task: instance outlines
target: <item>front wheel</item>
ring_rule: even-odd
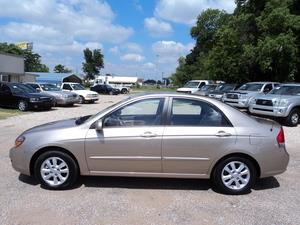
[[[83,96],[79,96],[79,104],[84,104],[85,100]]]
[[[18,108],[20,111],[24,111],[28,110],[28,103],[26,101],[22,100],[21,101],[20,100],[18,104]]]
[[[256,179],[256,171],[255,167],[251,161],[245,158],[241,157],[231,157],[226,159],[225,159],[218,163],[213,173],[212,179],[214,184],[218,190],[226,194],[230,194],[235,195],[249,193],[251,188],[254,184]]]
[[[288,116],[287,118],[286,116],[285,123],[289,126],[297,126],[299,122],[300,113],[298,109],[293,109]]]
[[[35,163],[34,170],[35,176],[40,183],[46,188],[55,190],[69,188],[74,184],[78,177],[78,167],[74,159],[67,154],[63,152],[53,150],[46,152],[39,156]]]

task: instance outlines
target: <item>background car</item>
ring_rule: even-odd
[[[121,91],[119,92],[122,94],[126,94],[130,92],[130,87],[127,87],[123,85],[115,84],[109,84],[110,86]]]
[[[233,91],[240,85],[234,84],[220,84],[215,90],[211,91],[208,95],[209,97],[219,99],[217,100],[222,100],[222,99],[224,95],[225,94],[231,91]]]
[[[223,98],[223,101],[228,104],[235,107],[241,108],[248,109],[249,105],[250,99],[261,93],[267,93],[274,89],[274,88],[279,86],[281,84],[274,82],[251,82],[244,84],[240,87],[237,90],[226,93]]]
[[[70,91],[74,93],[79,95],[79,103],[82,104],[86,102],[93,103],[99,99],[99,96],[97,92],[86,90],[85,87],[78,83],[66,82],[61,84],[61,89],[65,91]]]
[[[300,84],[284,84],[279,87],[274,89],[267,94],[261,94],[250,100],[250,104],[249,111],[253,114],[259,115],[270,116],[274,118],[283,118],[285,123],[290,126],[297,126],[300,121]]]
[[[248,193],[256,179],[271,176],[282,173],[286,170],[289,159],[284,142],[284,131],[278,123],[270,120],[253,118],[228,105],[214,99],[191,95],[172,93],[155,93],[130,97],[94,115],[48,123],[25,131],[16,139],[15,146],[10,151],[10,157],[13,167],[18,171],[27,175],[34,175],[43,186],[50,189],[61,189],[71,187],[77,179],[79,174],[84,175],[166,177],[211,179],[216,187],[224,193],[235,194]]]
[[[44,83],[25,83],[35,89],[39,92],[41,92],[45,94],[47,94],[55,98],[55,105],[66,105],[71,106],[76,103],[79,103],[79,96],[75,93],[70,92],[66,91],[63,91],[55,85],[54,84]]]
[[[36,90],[25,85],[20,83],[2,83],[1,81],[0,86],[0,106],[4,107],[8,107],[17,108],[22,111],[25,111],[29,109],[45,109],[49,110],[54,105],[55,99],[52,97],[44,94],[38,93],[37,94]]]
[[[195,95],[206,96],[208,96],[210,92],[214,91],[219,85],[217,84],[208,84],[203,86],[196,92],[194,92]]]
[[[197,92],[200,88],[204,86],[205,85],[214,83],[212,82],[214,81],[206,80],[190,80],[192,81],[188,81],[184,86],[185,87],[179,88],[178,87],[177,92],[184,93],[189,93],[189,94]]]
[[[100,84],[96,85],[90,88],[91,91],[95,91],[95,92],[103,94],[116,95],[120,94],[120,90],[116,88],[113,88],[112,86],[105,84]]]

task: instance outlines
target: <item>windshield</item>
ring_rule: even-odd
[[[74,91],[75,90],[85,90],[85,89],[82,85],[78,83],[79,84],[75,83],[77,84],[70,84]]]
[[[233,90],[235,86],[233,85],[223,84],[225,85],[221,85],[216,89],[219,91],[228,91]]]
[[[271,91],[270,94],[283,95],[298,95],[299,97],[300,93],[300,86],[282,86],[280,87],[279,87]]]
[[[261,90],[263,86],[263,84],[253,83],[247,83],[243,85],[237,90],[253,91],[261,91]]]
[[[10,88],[12,93],[16,94],[25,93],[37,93],[35,92],[37,91],[32,88],[23,84],[11,84],[13,85],[9,85],[9,89]]]
[[[214,90],[216,87],[216,85],[206,85],[202,87],[201,90],[202,91]]]
[[[196,82],[191,81],[187,82],[184,86],[186,88],[198,88],[199,84],[199,82]]]
[[[61,91],[56,85],[52,84],[40,84],[41,88],[45,91]]]

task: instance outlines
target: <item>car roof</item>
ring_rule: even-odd
[[[279,82],[273,82],[269,81],[271,82],[267,81],[260,81],[258,82],[247,82],[247,84],[263,84],[270,83],[279,84]],[[246,83],[245,82],[245,84],[246,84]]]

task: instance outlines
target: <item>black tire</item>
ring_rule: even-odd
[[[36,178],[41,184],[44,188],[54,190],[66,189],[72,187],[72,186],[77,180],[79,174],[79,170],[77,164],[73,158],[69,155],[63,152],[54,150],[51,150],[40,155],[37,159],[34,165],[34,174]],[[62,176],[66,176],[66,180],[65,180],[60,184],[54,184],[52,185],[46,182],[43,178],[41,172],[41,168],[44,163],[47,159],[50,159],[54,157],[57,158],[57,163],[64,161],[67,166],[67,167],[62,167],[61,171],[58,173],[63,174],[65,175]],[[67,176],[66,174],[63,173],[59,173],[66,168],[70,171],[69,172]],[[52,171],[47,174],[53,173],[53,181],[54,183],[54,176],[56,176],[55,172]],[[63,164],[57,164],[58,166]],[[49,183],[52,180],[48,180]],[[59,168],[55,171],[60,170]]]
[[[127,89],[123,88],[121,91],[122,94],[127,94],[128,90],[127,92]]]
[[[285,124],[289,126],[293,127],[297,126],[300,120],[300,111],[298,109],[294,109],[289,113],[288,117],[285,118]]]
[[[21,111],[27,111],[28,109],[28,102],[27,102],[24,100],[20,100],[18,103],[18,109]]]
[[[84,104],[85,102],[85,100],[83,96],[79,96],[79,104]]]
[[[213,172],[211,177],[213,183],[217,190],[221,192],[226,194],[237,195],[249,193],[256,180],[257,176],[257,172],[253,162],[246,158],[240,157],[231,157],[223,160],[217,164]],[[243,175],[236,173],[229,174],[225,169],[225,167],[230,163],[235,163],[235,165],[240,165],[237,163],[242,163],[248,167],[249,175],[248,179],[247,180],[248,182],[244,185],[241,181],[239,176],[243,176],[243,178],[247,178],[247,175]],[[231,188],[225,185],[222,179],[222,175],[230,176],[229,181],[236,179],[238,179],[237,181],[233,181],[232,184],[234,183]],[[238,182],[242,186],[238,189],[234,189],[234,185],[236,187]],[[243,172],[246,170],[242,170]],[[233,177],[236,176],[236,178]]]
[[[108,95],[109,93],[109,95],[113,95],[113,91],[109,91]]]

